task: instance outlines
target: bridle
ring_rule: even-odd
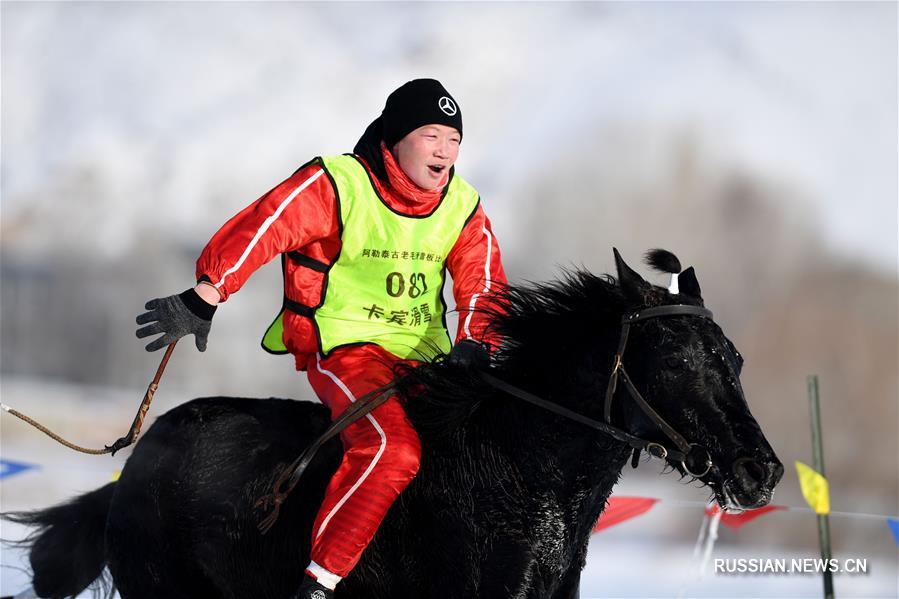
[[[653,318],[672,316],[695,316],[713,319],[712,312],[702,307],[678,304],[649,308],[626,314],[622,318],[622,328],[618,346],[605,395],[604,422],[590,418],[518,388],[485,372],[481,373],[482,378],[495,387],[528,402],[605,433],[631,446],[634,450],[632,465],[636,468],[641,450],[650,455],[661,459],[671,459],[680,463],[685,472],[698,479],[708,474],[713,465],[708,451],[698,444],[689,442],[659,415],[646,401],[631,380],[624,366],[623,359],[631,325]],[[671,448],[659,443],[643,439],[611,425],[611,404],[620,378],[630,396],[647,417],[672,441],[676,448]],[[693,472],[688,465],[688,458],[693,451],[703,451],[704,457],[701,461],[705,468],[699,472]]]
[[[702,307],[678,304],[649,308],[627,314],[622,317],[622,327],[619,342],[605,395],[604,412],[605,422],[611,426],[611,407],[619,378],[624,384],[627,391],[636,404],[644,413],[676,446],[677,450],[670,449],[659,443],[644,441],[642,449],[651,455],[662,459],[671,458],[679,462],[684,470],[693,477],[700,478],[708,473],[712,466],[711,457],[705,448],[695,443],[690,443],[660,416],[646,401],[631,380],[624,366],[623,359],[631,325],[653,318],[688,315],[713,319],[712,311]],[[704,470],[698,473],[691,471],[686,460],[695,448],[705,453]]]

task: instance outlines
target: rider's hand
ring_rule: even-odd
[[[189,289],[180,294],[151,300],[144,305],[148,311],[138,316],[136,322],[140,325],[148,325],[136,330],[136,337],[143,338],[160,333],[164,334],[146,346],[146,351],[155,351],[170,344],[188,334],[194,334],[197,349],[201,352],[205,351],[212,317],[217,308],[200,297],[194,289]]]
[[[475,341],[466,339],[460,341],[453,346],[446,360],[452,365],[466,368],[473,367],[479,369],[484,369],[489,366],[490,358],[488,351],[484,345]]]

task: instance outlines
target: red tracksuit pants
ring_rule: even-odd
[[[421,451],[420,441],[397,398],[393,397],[342,431],[341,436],[344,448],[343,460],[330,482],[312,530],[311,562],[306,571],[327,586],[332,586],[355,566],[393,502],[414,477],[419,468]],[[314,364],[307,369],[309,381],[320,400],[330,408],[332,419],[336,419],[359,397],[393,380],[392,367],[399,362],[415,364],[398,358],[376,345],[368,344],[337,349],[326,358],[318,355]]]

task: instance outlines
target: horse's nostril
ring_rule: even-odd
[[[744,480],[748,483],[756,485],[762,484],[766,481],[768,473],[767,468],[761,463],[751,458],[740,458],[734,464],[733,468],[734,472],[739,478]]]

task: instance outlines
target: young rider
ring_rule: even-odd
[[[411,80],[390,94],[381,114],[366,130],[350,155],[316,158],[224,224],[205,247],[197,263],[197,285],[181,294],[148,301],[137,337],[164,334],[146,346],[153,352],[188,334],[194,334],[197,348],[204,352],[215,306],[237,291],[257,268],[282,254],[285,290],[284,308],[262,340],[269,352],[294,354],[297,370],[306,370],[313,389],[335,419],[360,396],[390,381],[396,362],[416,363],[442,353],[458,365],[484,364],[495,341],[485,329],[484,317],[475,310],[483,293],[506,281],[498,246],[476,190],[454,173],[462,136],[462,119],[458,103],[437,80]],[[297,597],[320,599],[333,596],[335,585],[353,569],[394,500],[417,473],[421,451],[419,439],[395,396],[343,431],[344,458],[329,484],[312,532],[311,562]],[[455,344],[451,348],[442,293],[446,269],[451,274],[459,324]]]

